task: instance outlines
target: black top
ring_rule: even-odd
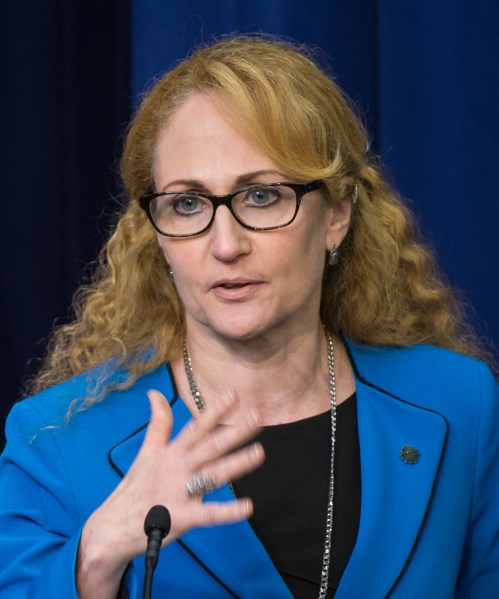
[[[331,456],[331,416],[329,411],[306,419],[281,425],[263,427],[258,439],[265,449],[266,459],[263,466],[234,483],[237,496],[250,496],[254,503],[254,513],[250,523],[294,596],[299,599],[318,598],[325,539]],[[360,458],[358,437],[356,396],[354,394],[338,406],[335,457],[335,486],[333,516],[332,552],[330,567],[328,597],[333,597],[356,541],[360,515]]]

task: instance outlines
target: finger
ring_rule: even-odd
[[[169,441],[173,425],[173,415],[168,402],[162,393],[156,390],[148,390],[147,395],[150,403],[151,411],[151,418],[149,423],[147,429],[143,444],[143,448],[152,447],[163,446]]]
[[[250,410],[240,417],[236,423],[232,425],[223,425],[209,431],[206,431],[204,435],[197,438],[196,443],[191,445],[189,452],[189,459],[193,466],[197,468],[209,461],[213,461],[234,450],[239,448],[257,435],[260,429],[255,416]]]
[[[199,505],[199,508],[193,516],[192,527],[209,526],[228,523],[235,522],[247,519],[253,514],[253,504],[250,498],[239,498],[239,499],[227,502],[206,502]]]
[[[177,444],[182,446],[183,450],[188,451],[199,443],[199,440],[218,427],[222,421],[236,409],[237,405],[236,399],[233,395],[225,394],[221,401],[209,406],[198,418],[190,421],[184,428],[181,435],[177,438]]]
[[[229,482],[235,480],[259,467],[265,461],[265,455],[263,447],[260,443],[255,443],[229,456],[223,458],[198,470],[188,482],[186,486],[187,495],[196,499]]]
[[[249,446],[234,453],[220,459],[213,463],[203,467],[202,471],[213,479],[218,488],[229,481],[233,481],[253,471],[262,465],[265,460],[265,453],[261,443],[254,443]]]

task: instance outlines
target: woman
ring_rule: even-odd
[[[499,590],[499,454],[497,389],[476,342],[463,323],[457,302],[438,276],[430,253],[415,238],[412,219],[369,156],[365,132],[336,86],[301,50],[274,41],[237,37],[200,50],[159,81],[143,103],[128,132],[122,165],[130,201],[104,251],[93,283],[78,293],[75,322],[56,331],[45,367],[33,384],[34,396],[21,402],[10,415],[0,473],[1,596],[115,597],[119,593],[139,596],[144,574],[144,517],[152,505],[163,504],[170,510],[172,527],[164,542],[153,586],[158,597],[183,597],[486,597]]]

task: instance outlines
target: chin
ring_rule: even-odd
[[[289,329],[290,323],[289,318],[282,314],[272,316],[268,313],[255,315],[250,318],[241,318],[241,313],[239,317],[229,318],[221,318],[216,321],[211,321],[208,325],[214,334],[234,341],[248,341],[259,337],[263,337],[271,333],[275,333],[284,326]]]
[[[261,313],[258,317],[246,318],[242,318],[242,314],[235,314],[231,315],[225,314],[221,314],[217,319],[209,318],[202,324],[210,330],[213,335],[235,341],[240,341],[253,339],[266,333],[275,326],[275,323],[271,323],[268,319],[264,319]]]
[[[205,311],[188,319],[188,323],[196,327],[200,325],[212,335],[234,341],[245,341],[264,336],[272,332],[276,332],[283,327],[293,327],[293,321],[298,322],[308,321],[310,316],[302,311],[296,311],[287,306],[287,310],[282,306],[278,311],[270,305],[264,308],[261,304],[257,309],[249,309],[243,306],[236,307],[232,306],[228,309],[209,311]]]
[[[253,339],[264,334],[269,329],[261,326],[252,326],[246,325],[230,326],[212,327],[212,332],[219,336],[232,341],[244,341]]]

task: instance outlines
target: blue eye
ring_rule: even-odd
[[[194,195],[186,195],[182,194],[175,197],[172,203],[174,210],[177,214],[183,215],[194,214],[200,212],[203,208],[205,204],[205,200],[204,199]]]
[[[281,194],[279,188],[275,187],[258,187],[248,190],[246,193],[245,203],[250,206],[259,207],[265,207],[273,204],[281,199]]]

